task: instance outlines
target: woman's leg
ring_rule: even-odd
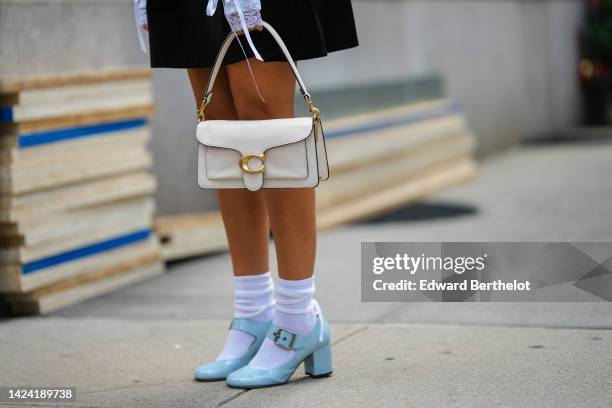
[[[315,203],[315,190],[312,188],[288,189],[261,189],[264,194],[276,250],[279,276],[288,280],[301,280],[313,276],[316,246]],[[261,62],[251,57],[249,61],[261,93],[265,101],[261,100],[254,85],[246,62],[227,65],[230,86],[237,114],[240,120],[287,118],[294,116],[295,79],[287,62]]]
[[[264,273],[269,270],[269,225],[263,191],[254,192],[244,189],[220,189],[216,192],[228,240],[234,275],[239,276],[252,275]],[[218,119],[237,120],[238,118],[230,88],[227,71],[223,66],[219,72],[214,87],[214,96],[206,110],[206,117],[210,119]],[[188,69],[189,76],[196,101],[196,106],[200,103],[210,74],[211,68]]]
[[[223,349],[215,361],[199,366],[194,373],[197,380],[210,381],[223,379],[233,370],[239,368],[244,364],[243,360],[252,356],[260,343],[253,344],[263,338],[273,316],[273,286],[269,268],[269,226],[263,192],[253,192],[243,189],[222,189],[216,191],[228,241],[234,274],[234,318],[249,318],[249,324],[237,330],[230,330]],[[214,89],[214,97],[206,111],[206,118],[211,119],[223,119],[234,120],[238,119],[231,93],[226,69],[222,67],[217,78]],[[197,105],[199,105],[210,74],[211,68],[188,69],[189,75]]]
[[[277,256],[279,276],[276,287],[276,308],[273,321],[274,325],[301,336],[309,334],[315,326],[317,316],[312,297],[314,290],[313,272],[315,259],[316,241],[315,208],[315,193],[313,188],[290,189],[263,189],[265,200],[272,229]],[[261,100],[253,83],[246,61],[227,66],[230,86],[239,119],[245,120],[283,118],[294,117],[295,78],[287,62],[261,62],[250,58],[251,67],[265,102]],[[271,369],[287,363],[294,357],[295,351],[278,346],[267,337],[249,365],[252,369]]]

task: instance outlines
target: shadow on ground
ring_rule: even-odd
[[[389,212],[354,223],[354,225],[364,225],[382,223],[411,222],[412,221],[423,221],[435,219],[459,217],[471,215],[476,215],[478,210],[476,206],[469,204],[461,205],[463,204],[443,203],[432,203],[425,202],[418,203]]]

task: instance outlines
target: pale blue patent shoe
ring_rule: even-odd
[[[286,330],[272,325],[268,331],[267,336],[279,347],[295,351],[293,358],[281,366],[271,369],[252,368],[247,365],[229,374],[226,380],[228,385],[235,388],[256,388],[267,387],[287,383],[292,375],[303,361],[306,374],[316,378],[326,377],[332,374],[332,363],[330,333],[328,323],[319,312],[315,326],[311,332],[303,337]]]
[[[266,321],[260,321],[243,318],[234,318],[231,323],[229,329],[242,331],[254,337],[254,341],[250,346],[245,355],[237,359],[220,360],[209,362],[198,367],[195,371],[195,379],[199,381],[218,381],[225,380],[228,375],[232,372],[246,366],[257,352],[261,345],[265,337],[268,330],[272,324],[272,320]]]

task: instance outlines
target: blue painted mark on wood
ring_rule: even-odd
[[[325,132],[325,139],[341,137],[374,131],[377,130],[417,123],[419,122],[452,115],[463,112],[462,106],[457,102],[453,102],[446,106],[438,109],[422,112],[418,112],[407,116],[395,117],[354,127],[348,127],[337,131]]]
[[[96,125],[81,126],[50,131],[38,132],[18,135],[19,148],[25,148],[74,139],[97,136],[102,134],[126,130],[145,126],[148,120],[142,118],[130,120]]]
[[[57,265],[115,249],[140,241],[144,241],[150,237],[153,232],[149,229],[143,229],[107,240],[84,246],[58,254],[50,256],[26,263],[22,267],[22,274],[27,274],[39,271],[46,268],[52,267]]]
[[[13,112],[12,107],[0,107],[0,122],[13,122]]]

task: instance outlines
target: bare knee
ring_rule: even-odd
[[[293,105],[295,90],[295,80],[289,65],[285,62],[260,62],[253,58],[249,60],[250,66],[244,61],[227,66],[229,80],[235,107],[238,115],[241,120],[271,119],[293,117]],[[257,82],[257,86],[253,83],[253,79]]]

